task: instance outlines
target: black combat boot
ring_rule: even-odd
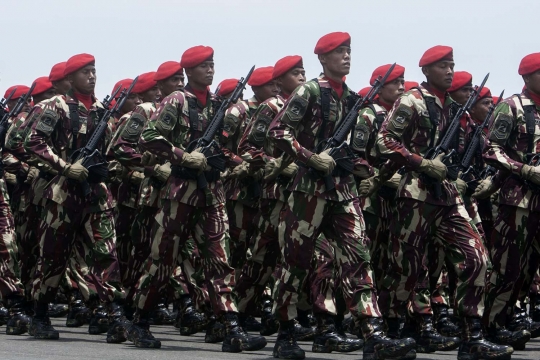
[[[167,306],[165,299],[162,299],[151,312],[149,320],[151,325],[173,325],[175,321],[175,317],[173,317]]]
[[[532,320],[532,318],[528,315],[526,310],[516,306],[514,308],[514,313],[510,322],[507,326],[508,330],[515,332],[515,331],[528,330],[531,334],[531,338],[536,338],[540,336],[540,322],[536,322]],[[521,350],[516,348],[515,348],[515,350]]]
[[[64,304],[53,303],[49,303],[48,305],[49,311],[49,316],[54,318],[58,318],[63,317],[67,315],[69,311],[69,309],[68,305]]]
[[[536,295],[530,304],[530,316],[534,322],[540,322],[540,295]]]
[[[161,347],[161,342],[154,337],[150,331],[149,316],[147,312],[137,310],[136,315],[135,313],[133,324],[129,327],[127,336],[128,340],[132,341],[136,347],[143,348],[153,348],[157,349]]]
[[[362,347],[363,342],[358,339],[354,340],[340,335],[337,331],[335,324],[334,317],[325,313],[316,314],[316,318],[318,322],[317,330],[316,331],[312,348],[312,351],[318,353],[331,353],[332,351],[343,352],[350,352],[358,350]]]
[[[486,338],[492,342],[501,345],[507,345],[512,346],[513,349],[521,350],[525,349],[525,345],[530,339],[531,335],[529,331],[525,330],[511,331],[504,327],[498,328],[493,327],[488,329],[488,335]]]
[[[294,321],[290,321],[280,322],[279,331],[275,344],[273,351],[273,357],[283,359],[298,359],[300,360],[305,358],[305,352],[298,345],[294,333]]]
[[[481,319],[477,318],[466,318],[464,322],[462,339],[463,339],[458,351],[458,360],[471,360],[486,359],[509,360],[514,350],[511,346],[501,345],[496,344],[484,339],[482,330]]]
[[[436,330],[442,335],[448,337],[460,337],[462,333],[462,329],[450,319],[449,312],[449,307],[445,305],[437,304],[433,305],[434,319]]]
[[[396,339],[392,339],[386,336],[385,335],[382,328],[382,320],[379,318],[367,318],[361,320],[360,327],[365,341],[363,349],[363,360],[393,359],[397,360],[410,359],[413,354],[412,360],[416,357],[414,350],[416,346],[414,339],[410,338]]]
[[[214,315],[210,315],[209,318],[210,319],[206,329],[205,339],[205,343],[216,343],[224,341],[225,335],[225,326],[219,321],[217,319]]]
[[[124,343],[127,339],[127,332],[131,324],[124,315],[124,311],[122,305],[116,302],[114,302],[109,305],[109,326],[106,339],[107,343]]]
[[[0,326],[2,326],[6,324],[9,317],[9,312],[7,308],[5,308],[0,302]]]
[[[19,296],[9,296],[6,303],[8,310],[8,319],[6,323],[6,334],[11,335],[20,335],[26,333],[31,322],[31,318],[25,314],[23,309],[24,301],[23,297]]]
[[[315,335],[316,331],[313,327],[305,327],[300,324],[299,321],[295,319],[294,322],[294,334],[297,341],[310,341],[314,340]]]
[[[91,313],[82,300],[78,299],[70,302],[69,306],[69,310],[66,321],[66,327],[80,327],[84,325],[89,323],[91,315]]]
[[[222,352],[228,352],[235,353],[243,351],[256,351],[262,349],[266,346],[267,342],[265,338],[261,336],[249,336],[239,324],[237,313],[226,313],[223,317],[223,322],[225,326],[225,331],[226,331],[222,346]]]
[[[385,317],[384,322],[386,326],[386,336],[392,339],[400,339],[400,319],[398,318],[386,318]]]
[[[180,334],[186,336],[194,334],[203,330],[208,325],[208,321],[207,317],[203,314],[197,311],[193,305],[190,295],[182,295],[178,302],[178,312],[176,321],[180,330]],[[223,340],[219,340],[218,342]]]
[[[274,334],[278,331],[279,323],[276,319],[272,312],[272,308],[273,306],[271,300],[267,299],[263,301],[261,312],[261,327],[260,334],[263,336],[269,336]]]
[[[260,332],[262,328],[262,325],[254,316],[250,315],[245,319],[244,325],[243,325],[245,330],[247,331],[254,332]]]
[[[417,318],[417,322],[418,326],[415,339],[417,345],[416,349],[418,353],[429,353],[437,351],[450,351],[458,348],[460,343],[460,338],[456,337],[445,337],[438,333],[433,326],[432,317],[431,315],[422,315]]]
[[[36,302],[35,307],[34,316],[29,327],[29,334],[37,339],[51,340],[55,340],[59,339],[59,333],[51,324],[50,319],[48,315],[48,304],[44,302]]]
[[[89,323],[88,333],[92,335],[96,335],[106,333],[108,332],[109,327],[108,310],[95,299],[90,305],[91,311],[91,317]]]

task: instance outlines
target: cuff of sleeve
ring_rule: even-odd
[[[298,160],[307,165],[307,163],[310,158],[314,153],[306,149],[302,149],[298,154],[297,156]]]
[[[154,166],[145,166],[144,169],[144,175],[148,177],[153,175],[155,171],[154,170]]]
[[[184,153],[184,151],[176,147],[173,150],[173,161],[171,161],[171,164],[181,165]]]
[[[524,164],[518,162],[514,162],[512,165],[512,173],[521,177],[521,175],[522,169]]]
[[[231,160],[231,161],[235,166],[240,164],[244,161],[243,160],[240,156],[234,155],[233,155],[230,160]]]
[[[408,158],[408,162],[411,167],[415,170],[417,170],[419,169],[423,159],[424,158],[416,154],[410,154],[412,155]]]
[[[52,164],[52,167],[56,170],[57,170],[59,174],[63,175],[65,170],[68,165],[63,159],[59,158],[59,159],[58,163]]]

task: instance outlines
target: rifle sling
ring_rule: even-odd
[[[70,103],[68,104],[71,122],[72,140],[72,150],[74,151],[78,149],[77,146],[77,140],[79,129],[80,120],[78,110],[78,104],[76,103]]]
[[[186,97],[186,98],[188,102],[188,113],[190,124],[191,132],[191,136],[198,128],[198,112],[197,99],[193,97]]]
[[[528,137],[527,150],[527,156],[532,157],[536,151],[535,150],[535,141],[534,137],[536,124],[534,114],[536,110],[536,105],[524,105],[523,107],[526,124],[527,133]],[[531,159],[527,159],[528,162]]]
[[[421,89],[415,87],[414,89],[418,90],[425,102],[427,107],[428,113],[432,127],[430,135],[430,143],[428,146],[429,148],[433,148],[435,144],[435,136],[438,128],[439,122],[438,112],[436,103],[435,98],[431,97],[425,97]]]

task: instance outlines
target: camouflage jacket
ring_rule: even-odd
[[[233,104],[227,109],[224,120],[224,127],[221,135],[222,141],[222,148],[228,159],[228,169],[232,170],[243,162],[242,158],[238,155],[238,147],[241,137],[251,120],[249,113],[250,113],[247,101],[240,100],[235,104]],[[241,179],[235,178],[228,178],[224,180],[223,184],[225,191],[226,200],[237,200],[249,206],[254,206],[258,199],[253,194],[249,187],[257,181],[252,177],[249,176]]]
[[[27,135],[24,143],[26,150],[38,158],[60,174],[55,176],[48,184],[43,193],[44,197],[70,209],[79,211],[84,210],[88,212],[100,212],[114,207],[113,198],[105,182],[90,184],[91,194],[86,199],[78,183],[61,175],[71,161],[71,155],[77,150],[85,146],[99,122],[98,111],[102,111],[104,105],[94,99],[94,104],[88,110],[83,103],[72,97],[72,92],[67,95],[59,95],[36,105],[32,111],[31,116],[28,120],[31,125],[31,129]],[[78,130],[74,139],[74,127],[70,115],[69,104],[77,104],[79,119]],[[97,148],[104,154],[107,145],[111,138],[110,122],[105,136]]]
[[[356,181],[353,174],[342,176],[334,176],[335,189],[327,192],[324,183],[324,179],[310,171],[306,164],[320,142],[330,137],[348,110],[348,98],[351,93],[350,89],[343,83],[344,90],[340,99],[337,94],[331,87],[323,74],[318,79],[309,81],[294,91],[270,125],[269,134],[275,145],[296,161],[300,166],[296,176],[288,190],[303,192],[332,201],[346,201],[358,197]],[[323,114],[321,104],[321,91],[323,87],[331,89],[328,121],[323,121]],[[366,160],[359,156],[353,159],[355,170],[363,169],[372,174],[373,170]],[[347,140],[351,145],[351,150],[360,156],[359,142],[364,141],[355,133],[352,138],[356,141],[350,141],[351,137]]]
[[[238,148],[239,155],[246,161],[250,163],[250,168],[256,171],[265,167],[266,163],[282,155],[283,151],[275,147],[267,136],[270,123],[284,106],[285,101],[280,95],[266,100],[260,104],[251,121],[245,130]],[[282,200],[284,202],[288,196],[287,184],[291,181],[284,177],[280,177],[276,180],[262,183],[263,190],[262,191],[261,198]]]
[[[117,131],[117,135],[112,143],[111,147],[115,157],[122,165],[130,169],[130,174],[133,170],[144,171],[145,177],[138,190],[138,205],[155,207],[159,207],[159,196],[162,185],[158,180],[152,177],[154,170],[154,166],[147,166],[145,167],[141,164],[142,152],[138,144],[142,132],[148,121],[156,110],[156,105],[152,102],[148,102],[139,105],[134,109],[125,126]]]
[[[433,131],[434,129],[434,140],[432,145],[436,146],[450,123],[451,118],[450,113],[455,103],[447,94],[444,107],[439,98],[431,93],[426,83],[422,83],[419,89],[413,89],[401,96],[394,104],[392,109],[387,116],[378,135],[376,145],[379,152],[383,157],[389,159],[398,166],[406,166],[406,171],[402,178],[398,191],[398,197],[411,198],[435,205],[446,206],[463,203],[454,183],[447,180],[442,181],[442,195],[440,199],[435,198],[432,187],[425,184],[418,170],[423,158],[429,150]],[[437,110],[438,124],[436,130],[430,119],[425,98],[434,98]]]
[[[209,92],[206,107],[202,105],[191,91],[188,83],[184,91],[176,91],[164,98],[144,129],[139,142],[140,149],[149,151],[164,161],[169,161],[173,166],[180,164],[185,149],[190,142],[201,137],[212,118],[216,109],[215,96]],[[205,189],[199,189],[195,180],[184,179],[171,175],[161,191],[161,198],[173,200],[193,206],[208,206],[225,202],[224,190],[221,180],[210,182]],[[192,124],[189,115],[189,106],[188,98],[196,100],[198,117]],[[218,133],[215,140],[220,142]]]
[[[371,106],[365,107],[359,112],[359,117],[356,129],[357,134],[364,139],[359,144],[359,149],[373,167],[375,172],[378,173],[378,169],[381,165],[381,159],[377,153],[375,143],[377,135],[388,112],[376,99]],[[379,192],[375,192],[369,197],[365,197],[361,198],[361,206],[363,211],[370,213],[383,218],[390,218],[396,202],[392,199],[387,199],[382,197]],[[395,193],[392,189],[385,188],[385,191]]]
[[[247,110],[247,117],[251,119],[258,108],[260,104],[260,103],[254,95],[253,97],[252,97],[246,101],[248,109]]]
[[[516,94],[501,102],[496,108],[490,121],[488,136],[488,144],[484,151],[484,159],[486,163],[500,170],[502,174],[508,176],[504,182],[500,191],[499,203],[528,209],[532,211],[540,211],[540,194],[531,190],[521,176],[522,166],[528,163],[527,154],[529,137],[526,124],[524,106],[532,105],[535,122],[532,153],[538,153],[540,149],[540,106],[532,101],[526,89],[520,94]]]

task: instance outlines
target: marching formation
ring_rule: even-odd
[[[221,343],[223,352],[259,351],[267,346],[266,336],[277,333],[272,356],[283,359],[303,359],[306,354],[296,341],[313,340],[313,353],[363,351],[363,359],[415,359],[417,353],[458,350],[458,359],[508,359],[532,338],[540,337],[540,230],[540,52],[523,57],[518,72],[525,82],[521,94],[493,97],[487,86],[489,74],[475,87],[470,73],[454,70],[453,48],[446,46],[431,47],[419,58],[425,82],[405,82],[405,68],[396,63],[375,68],[368,87],[356,93],[344,83],[351,67],[351,37],[338,31],[321,37],[313,49],[323,69],[319,76],[307,81],[301,55],[285,56],[273,66],[252,68],[244,78],[223,80],[212,94],[214,74],[213,48],[200,45],[186,50],[179,61],[166,61],[155,71],[119,81],[102,102],[95,98],[96,60],[90,54],[78,54],[52,68],[49,76],[37,78],[31,87],[16,85],[7,89],[0,106],[0,143],[2,154],[0,189],[0,323],[9,335],[28,335],[43,340],[59,339],[61,334],[51,325],[50,317],[67,315],[66,327],[88,326],[88,334],[106,334],[107,343],[132,342],[137,348],[160,348],[161,342],[152,335],[151,325],[174,324],[182,337],[205,331],[205,343]],[[243,100],[244,87],[250,86],[255,96]]]

